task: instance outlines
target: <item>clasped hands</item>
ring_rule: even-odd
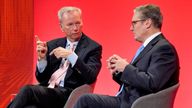
[[[116,73],[117,72],[123,72],[125,68],[129,63],[125,60],[127,59],[124,59],[117,55],[114,55],[110,57],[107,59],[107,64],[108,66],[107,67],[111,73],[112,74]]]
[[[45,59],[47,52],[48,49],[47,46],[46,42],[40,41],[39,37],[37,35],[35,36],[36,40],[37,48],[38,60],[40,60]],[[67,55],[68,57],[71,53],[72,55],[72,51],[64,48],[62,47],[58,47],[54,49],[49,53],[49,55],[53,55],[53,53],[56,57],[57,58],[67,58]]]

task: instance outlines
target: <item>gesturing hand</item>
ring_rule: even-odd
[[[37,44],[36,48],[38,57],[38,60],[45,59],[45,57],[47,53],[47,46],[46,42],[39,41],[41,40],[39,38],[36,34],[35,36],[36,40],[36,46]]]
[[[57,58],[67,58],[67,56],[68,56],[73,52],[70,50],[66,49],[62,47],[58,47],[51,51],[52,52],[48,55],[50,55],[54,54]]]

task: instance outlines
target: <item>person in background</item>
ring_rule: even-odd
[[[80,97],[73,108],[131,108],[132,103],[138,98],[142,96],[160,91],[176,84],[179,82],[179,61],[177,53],[174,47],[164,36],[161,31],[162,24],[163,18],[159,7],[151,4],[146,4],[148,5],[143,5],[139,6],[134,9],[134,14],[132,18],[132,24],[130,28],[134,35],[135,40],[142,44],[138,50],[134,58],[129,62],[125,59],[115,54],[108,58],[107,62],[109,70],[113,76],[113,78],[117,83],[121,85],[119,92],[114,96],[103,95],[91,94],[86,94]]]
[[[61,29],[66,35],[66,37],[55,39],[50,41],[46,43],[42,41],[36,35],[37,45],[37,52],[38,58],[36,72],[36,77],[39,82],[39,85],[27,85],[22,88],[14,99],[9,105],[8,108],[63,108],[71,92],[76,88],[84,84],[90,84],[95,82],[98,74],[101,68],[101,64],[102,46],[87,36],[82,32],[83,23],[82,18],[82,14],[80,9],[76,7],[62,7],[58,12],[58,16]]]

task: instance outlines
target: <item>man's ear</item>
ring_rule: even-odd
[[[64,26],[60,23],[59,23],[61,31],[64,32],[63,27]]]
[[[146,23],[145,24],[147,29],[149,29],[152,25],[152,20],[150,18],[145,21]]]

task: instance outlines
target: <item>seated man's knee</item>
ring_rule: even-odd
[[[83,104],[81,103],[88,104],[89,104],[89,100],[93,99],[91,98],[92,96],[92,94],[85,94],[81,96],[80,96],[77,102],[79,104]]]
[[[25,85],[25,86],[21,88],[20,92],[31,92],[32,88],[32,85]]]
[[[86,101],[84,100],[90,99],[90,94],[85,94],[81,96],[80,96],[79,100],[82,101]]]

